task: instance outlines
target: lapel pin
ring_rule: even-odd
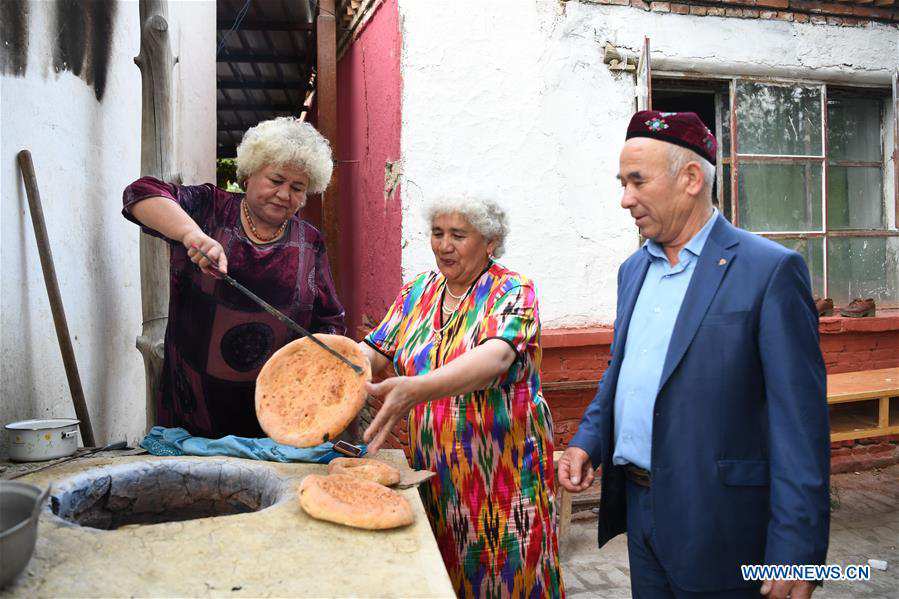
[[[721,258],[718,263],[719,266],[722,266],[726,264],[727,262],[727,260],[723,258]]]

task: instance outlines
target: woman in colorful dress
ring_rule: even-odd
[[[344,311],[336,295],[321,233],[298,215],[308,195],[323,192],[333,172],[329,142],[309,124],[287,116],[260,123],[247,131],[237,151],[237,176],[246,194],[227,192],[213,185],[185,186],[170,184],[145,176],[125,188],[123,215],[150,234],[167,240],[171,244],[169,313],[165,338],[163,375],[156,407],[158,426],[186,428],[193,435],[215,438],[230,434],[251,437],[264,437],[255,415],[254,395],[256,375],[270,355],[297,336],[279,321],[211,273],[211,265],[195,248],[202,250],[216,265],[307,329],[316,332],[344,334]]]
[[[409,417],[409,440],[414,468],[437,472],[420,491],[446,567],[459,597],[563,597],[554,512],[553,430],[550,411],[541,393],[538,301],[532,281],[494,261],[502,255],[507,229],[505,213],[491,201],[450,198],[430,205],[431,245],[439,270],[422,273],[404,286],[383,320],[361,343],[376,373],[392,364],[399,376],[369,386],[369,393],[384,402],[365,434],[370,451],[378,451],[399,419]]]

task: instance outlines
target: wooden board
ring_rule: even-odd
[[[883,369],[836,374],[827,376],[827,393],[828,403],[831,407],[831,441],[840,441],[889,435],[899,433],[899,368]]]
[[[560,553],[563,545],[567,544],[571,524],[572,508],[572,497],[571,493],[562,487],[558,480],[558,464],[564,452],[562,451],[554,451],[553,457],[556,474],[556,491],[558,504],[559,524],[557,533]]]
[[[878,399],[882,397],[899,396],[899,367],[893,368],[846,373],[828,375],[827,380],[827,395],[828,403],[836,403],[866,399]]]
[[[899,434],[899,425],[890,427],[859,430],[831,433],[831,442],[835,442],[862,439],[863,438],[880,437],[895,434]]]

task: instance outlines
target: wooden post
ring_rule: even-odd
[[[558,481],[558,464],[564,452],[562,451],[555,451],[553,457],[554,461],[556,497],[557,502],[558,520],[557,536],[560,554],[567,543],[571,527],[572,507],[572,497],[571,493],[564,489]]]
[[[48,235],[42,209],[42,205],[31,155],[28,150],[21,150],[18,155],[18,161],[23,176],[46,288],[68,383],[80,429],[83,446],[88,447],[95,446],[95,440],[78,370],[61,294],[57,278]]]
[[[140,0],[139,9],[141,23],[140,52],[134,60],[142,72],[141,176],[153,176],[165,182],[174,179],[173,108],[173,90],[172,73],[175,62],[169,40],[169,26],[167,18],[167,0]],[[148,429],[156,423],[155,403],[162,375],[164,334],[167,325],[169,290],[169,249],[166,242],[141,232],[140,239],[140,264],[143,330],[135,342],[144,359],[146,378],[146,416]]]
[[[330,142],[335,162],[338,155],[337,72],[337,40],[335,0],[320,0],[316,23],[316,78],[317,128]],[[322,227],[325,234],[332,275],[339,295],[343,292],[341,281],[341,250],[347,252],[348,248],[340,243],[341,236],[339,196],[339,169],[335,168],[328,190],[322,196]]]

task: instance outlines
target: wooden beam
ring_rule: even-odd
[[[237,67],[235,63],[227,63],[227,67],[231,72],[235,80],[239,81],[243,81],[244,77],[241,72]],[[241,90],[241,94],[247,102],[253,101],[252,95],[245,90]],[[236,101],[231,98],[227,90],[222,89],[222,94],[227,100],[229,102]],[[254,117],[258,123],[261,119],[259,114],[254,111]],[[271,99],[267,96],[265,90],[262,95],[266,95],[267,101]]]
[[[256,103],[235,104],[217,103],[217,111],[229,110],[234,111],[274,112],[287,112],[299,114],[303,106],[297,106],[278,104]]]
[[[595,390],[600,382],[599,379],[591,379],[587,380],[555,381],[541,383],[544,391],[565,391],[588,390]]]
[[[86,447],[96,446],[95,439],[79,373],[57,277],[35,172],[31,155],[28,150],[23,150],[18,153],[17,158],[22,175],[32,220],[44,280],[68,384],[82,439],[82,444]]]
[[[283,31],[289,32],[296,31],[300,31],[309,32],[313,31],[313,23],[291,22],[287,22],[271,19],[245,19],[240,25],[239,29],[246,31],[270,31],[268,32]],[[230,30],[233,24],[233,20],[223,19],[217,19],[217,29],[220,31],[226,31]]]
[[[335,0],[319,0],[316,21],[316,96],[317,114],[316,125],[318,129],[330,142],[334,159],[338,157],[338,141],[339,137],[337,91],[337,30]],[[339,169],[335,168],[333,177],[327,190],[322,197],[322,226],[326,239],[326,246],[329,256],[332,275],[339,295],[343,292],[340,275],[342,251],[352,256],[348,239],[341,239],[339,176]]]
[[[885,20],[897,20],[897,15],[895,10],[859,5],[847,5],[834,2],[825,2],[809,0],[791,0],[790,5],[790,9],[808,13],[841,16],[866,19],[865,18]]]
[[[353,2],[354,6],[351,9],[352,18],[348,26],[342,33],[338,46],[338,60],[340,60],[361,31],[384,0],[365,0],[365,4],[363,7],[361,2]]]
[[[218,81],[217,86],[220,89],[242,89],[259,90],[263,89],[274,90],[288,89],[297,90],[307,90],[307,83],[303,81],[285,81],[263,80],[249,79],[240,81],[232,80]]]
[[[140,0],[139,11],[141,26],[139,55],[134,59],[141,72],[142,86],[141,176],[153,176],[164,181],[172,181],[175,177],[173,130],[174,123],[173,100],[173,70],[175,63],[170,44],[167,0]],[[144,233],[140,233],[140,266],[143,328],[136,344],[144,359],[146,379],[146,422],[148,430],[156,423],[156,400],[162,376],[164,336],[167,325],[169,293],[169,250],[167,242]]]
[[[860,428],[855,430],[835,432],[831,434],[831,442],[854,440],[865,438],[885,436],[891,435],[899,433],[899,426],[891,426],[883,428],[878,427],[866,428]]]
[[[890,396],[879,398],[878,413],[878,428],[888,428],[890,425]]]
[[[226,49],[215,59],[220,63],[238,63],[242,62],[249,63],[279,63],[302,64],[301,57],[285,55],[265,54],[258,54],[250,52],[230,52]]]

